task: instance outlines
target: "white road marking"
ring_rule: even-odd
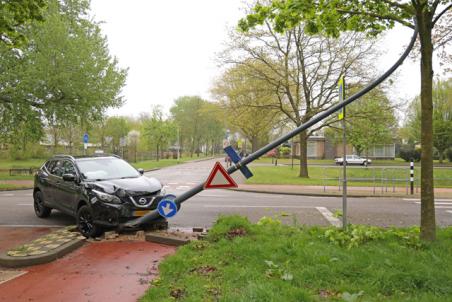
[[[203,207],[208,208],[295,208],[293,209],[300,208],[314,208],[311,206],[292,206],[280,205],[276,206],[270,205],[267,206],[263,205],[202,205]]]
[[[445,211],[452,214],[452,210],[449,210]]]
[[[175,188],[177,189],[175,190],[186,189],[190,188],[190,186],[179,186]]]
[[[168,185],[177,185],[179,183],[168,183]]]
[[[192,182],[188,182],[186,184],[191,185],[195,185],[198,183]]]
[[[0,194],[0,197],[8,197],[13,196],[16,194],[12,194],[8,193],[9,194]]]
[[[33,227],[46,228],[61,228],[66,226],[58,225],[1,225],[0,223],[0,227],[17,228],[29,228]]]
[[[452,209],[452,204],[449,206],[435,206],[436,209]]]
[[[268,193],[254,193],[250,196],[252,196],[260,198],[265,198],[280,199],[285,198],[284,196]]]
[[[7,282],[19,277],[29,272],[27,271],[17,271],[17,274],[14,275],[9,278],[6,279],[2,281],[0,281],[0,285]],[[10,272],[12,271],[9,271],[6,273]],[[0,273],[1,275],[1,270]]]
[[[15,204],[18,206],[32,206],[34,205],[30,203],[26,204],[22,203],[20,204]]]
[[[413,201],[420,202],[420,199],[418,198],[405,198],[402,200],[407,201]],[[435,202],[452,202],[452,199],[435,199]]]
[[[448,205],[452,206],[452,202],[435,202],[435,205]],[[414,202],[417,204],[421,204],[421,202]]]
[[[226,195],[222,195],[208,194],[202,194],[202,193],[197,196],[199,197],[227,197]]]
[[[316,207],[316,208],[328,221],[331,225],[338,227],[342,227],[342,223],[338,218],[334,217],[332,212],[331,212],[325,207]]]

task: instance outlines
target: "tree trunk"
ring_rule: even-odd
[[[258,146],[258,138],[257,136],[253,136],[252,138],[251,136],[252,152],[253,154],[256,150],[257,152]]]
[[[309,177],[308,173],[307,158],[307,136],[305,131],[304,131],[299,134],[300,146],[300,166],[299,177],[307,178]]]
[[[433,169],[433,136],[432,113],[433,108],[432,103],[432,80],[433,76],[432,59],[433,50],[431,33],[432,23],[432,19],[429,12],[421,8],[417,8],[417,20],[419,28],[419,33],[421,48],[421,141],[422,150],[421,155],[421,227],[420,239],[432,241],[436,239],[436,228],[434,198]]]
[[[156,160],[158,163],[159,159],[159,154],[160,150],[159,152],[160,147],[159,149],[159,144],[157,144],[156,147]]]
[[[442,164],[443,163],[444,155],[444,151],[439,151],[439,163]]]
[[[54,142],[53,149],[53,153],[56,154],[57,152],[58,140],[57,131],[54,127],[53,132],[53,136]]]

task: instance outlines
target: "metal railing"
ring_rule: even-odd
[[[347,177],[347,182],[349,186],[353,186],[353,184],[358,184],[357,186],[371,188],[374,195],[378,192],[381,194],[388,193],[394,193],[398,190],[395,188],[405,188],[406,195],[410,195],[410,183],[409,170],[402,168],[364,168],[372,171],[370,177]],[[323,170],[323,176],[321,179],[324,193],[328,188],[337,187],[339,192],[342,190],[343,180],[340,173],[340,169],[332,167],[325,167]],[[452,178],[443,178],[434,178],[435,187],[440,187],[445,185],[445,187],[452,187]],[[416,176],[414,179],[415,194],[420,192],[420,177]],[[327,177],[327,175],[332,173],[327,173],[328,169],[336,169],[338,177]],[[395,173],[396,169],[398,172],[401,170],[406,171],[407,175],[406,177],[396,176],[401,174],[399,173]],[[359,185],[359,183],[366,183],[366,185]],[[332,185],[332,183],[336,183],[336,185]]]

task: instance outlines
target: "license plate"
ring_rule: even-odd
[[[137,217],[141,217],[151,212],[149,211],[151,210],[138,210],[133,212],[133,216]]]

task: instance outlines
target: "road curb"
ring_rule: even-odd
[[[0,254],[0,266],[11,268],[16,268],[35,265],[48,263],[53,261],[66,255],[82,246],[85,242],[85,239],[80,239],[78,238],[64,244],[48,253],[41,255],[21,257],[15,257],[9,256],[5,253]]]
[[[162,169],[160,168],[154,168],[147,170],[143,170],[145,173],[148,172],[156,171]]]
[[[31,187],[15,188],[0,188],[0,192],[16,191],[24,190],[28,190],[33,189],[33,186],[29,186]]]
[[[157,243],[166,245],[175,246],[181,246],[186,244],[190,242],[190,240],[188,239],[183,239],[175,237],[172,237],[160,235],[153,233],[147,233],[145,236],[145,240],[149,242]]]
[[[48,263],[64,256],[80,247],[85,243],[86,239],[77,232],[71,232],[74,228],[72,225],[52,232],[28,243],[4,252],[0,254],[0,266],[4,267],[13,268],[36,265],[41,264]]]
[[[254,189],[229,188],[227,190],[243,192],[269,194],[283,195],[302,196],[326,197],[342,197],[342,194],[324,193],[326,194],[320,193],[316,193],[308,192],[304,193],[300,192],[295,192],[273,191],[269,191]],[[368,198],[389,198],[387,197],[399,198],[407,196],[414,196],[412,195],[384,195],[362,194],[352,194],[351,195],[349,191],[347,197]],[[418,195],[413,195],[416,196]]]

